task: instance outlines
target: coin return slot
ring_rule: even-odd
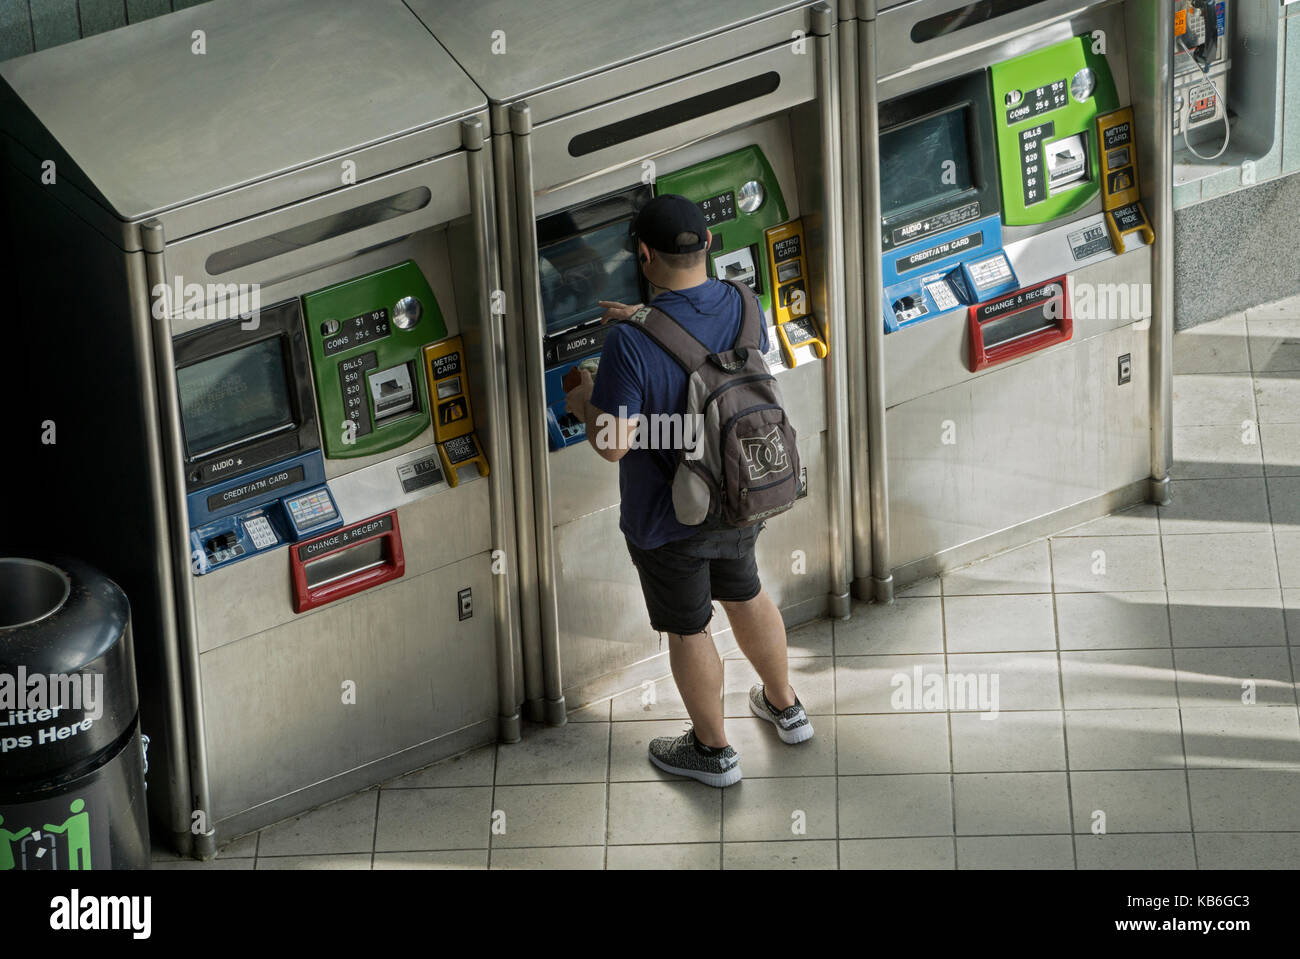
[[[415,406],[415,396],[414,383],[410,363],[373,372],[367,376],[374,409],[376,422],[413,410]]]
[[[371,569],[380,567],[390,562],[388,545],[391,539],[384,537],[367,541],[357,545],[339,550],[305,564],[306,581],[309,588],[314,589],[357,575]]]

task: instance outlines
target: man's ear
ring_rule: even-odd
[[[638,241],[638,262],[645,264],[649,263],[652,258],[650,249],[644,241]]]
[[[705,248],[706,252],[712,248],[712,235],[711,230],[706,229]]]

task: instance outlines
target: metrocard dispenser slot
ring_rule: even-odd
[[[1098,142],[1103,145],[1101,155],[1103,202],[1107,225],[1116,253],[1126,252],[1126,238],[1135,237],[1140,244],[1149,245],[1154,244],[1155,234],[1141,201],[1133,110],[1127,107],[1098,117]]]
[[[479,476],[489,476],[489,466],[475,431],[468,389],[462,338],[457,336],[424,347],[423,355],[429,394],[432,398],[434,432],[448,484],[455,488],[459,482],[458,469],[472,465],[477,467]]]
[[[828,344],[810,309],[806,262],[807,255],[802,220],[798,219],[765,230],[765,243],[769,274],[773,279],[774,295],[772,301],[777,334],[784,359],[788,367],[796,368],[799,354],[806,346],[817,359],[824,359],[828,353]]]
[[[1073,331],[1066,276],[1062,276],[1021,290],[1009,296],[969,307],[969,331],[970,369],[975,372],[1042,350],[1071,339]]]
[[[399,525],[395,509],[297,545],[290,551],[295,613],[302,613],[404,576],[405,564]]]

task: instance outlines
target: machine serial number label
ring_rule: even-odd
[[[1019,105],[1006,111],[1006,124],[1011,126],[1029,119],[1060,108],[1067,105],[1069,101],[1069,85],[1067,80],[1062,79],[1026,93],[1025,98]]]
[[[362,523],[298,547],[299,560],[304,561],[341,548],[351,543],[393,530],[392,519],[389,515]]]
[[[435,455],[411,464],[404,465],[398,469],[398,475],[405,493],[410,493],[441,482],[442,474],[439,460]]]
[[[979,218],[981,211],[980,202],[975,202],[940,213],[925,220],[915,221],[893,229],[891,237],[894,245],[906,244],[963,224]]]
[[[982,231],[978,231],[909,255],[896,261],[896,269],[899,274],[925,266],[939,260],[977,248],[983,244],[984,237]]]
[[[305,479],[305,469],[301,465],[212,494],[207,499],[208,510],[216,511],[240,502],[245,499],[288,485],[301,482]]]
[[[1098,254],[1111,251],[1113,247],[1109,234],[1103,225],[1096,225],[1067,235],[1073,257],[1076,261],[1083,260]]]
[[[351,349],[369,342],[387,337],[391,332],[387,307],[347,319],[341,323],[339,331],[323,340],[323,349],[326,356],[334,355]]]

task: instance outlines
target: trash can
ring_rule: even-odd
[[[77,559],[0,557],[0,869],[71,870],[149,868],[150,858],[142,747],[128,598],[114,582]]]

